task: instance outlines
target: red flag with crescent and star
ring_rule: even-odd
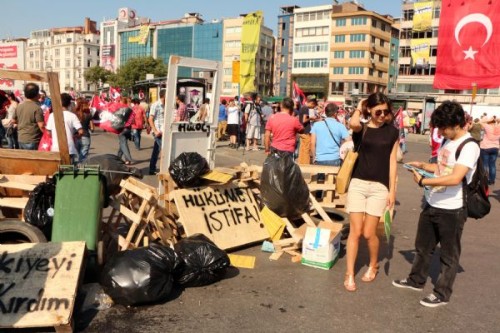
[[[437,89],[450,89],[471,90],[474,83],[480,88],[499,88],[500,82],[500,1],[482,0],[443,0],[440,17],[436,69],[433,87]]]

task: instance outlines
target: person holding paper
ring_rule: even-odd
[[[434,111],[431,117],[431,126],[439,130],[439,134],[443,136],[446,140],[438,152],[437,163],[409,162],[408,164],[420,169],[434,173],[434,177],[426,177],[413,169],[414,181],[421,187],[427,187],[424,191],[426,204],[420,214],[415,243],[416,253],[410,273],[407,278],[392,281],[392,284],[396,287],[422,291],[428,276],[432,257],[438,243],[440,244],[440,256],[441,270],[432,293],[420,301],[421,305],[428,307],[437,307],[448,303],[452,293],[452,288],[458,269],[461,250],[461,237],[467,213],[464,207],[462,180],[466,177],[467,182],[471,182],[480,154],[480,150],[478,144],[472,141],[465,144],[456,161],[455,158],[458,147],[467,139],[472,137],[465,128],[465,114],[459,102],[445,101]]]
[[[350,231],[347,243],[347,268],[344,283],[344,287],[349,291],[356,291],[356,285],[354,279],[354,268],[361,236],[367,239],[370,259],[369,267],[362,277],[362,281],[369,282],[374,280],[378,272],[378,261],[379,241],[376,231],[380,218],[386,209],[390,209],[394,206],[396,191],[397,152],[399,144],[399,131],[391,124],[386,123],[386,118],[392,114],[391,102],[383,93],[373,93],[367,99],[360,101],[350,120],[350,126],[353,131],[353,140],[359,155],[352,176],[347,195],[347,209],[350,221]],[[360,123],[361,115],[369,121],[365,124]]]

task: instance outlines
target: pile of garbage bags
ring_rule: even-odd
[[[167,300],[176,284],[182,287],[190,287],[207,285],[220,280],[224,277],[230,264],[229,258],[225,251],[220,249],[204,235],[197,234],[183,239],[176,244],[174,249],[158,244],[152,244],[147,247],[116,253],[105,265],[101,273],[101,284],[105,292],[112,298],[115,303],[128,306],[154,303]]]

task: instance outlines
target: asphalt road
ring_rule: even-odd
[[[260,251],[260,246],[246,248],[236,253],[256,256],[256,267],[252,269],[231,269],[226,279],[206,287],[192,288],[175,292],[169,301],[159,305],[128,308],[117,306],[98,312],[75,313],[78,331],[94,332],[283,332],[499,332],[500,318],[499,302],[500,250],[499,242],[500,182],[493,189],[492,212],[481,221],[469,220],[466,224],[462,240],[462,256],[451,302],[443,307],[432,309],[421,306],[418,300],[430,293],[438,275],[438,263],[435,259],[424,292],[397,289],[390,284],[393,279],[407,277],[414,254],[414,242],[418,217],[422,201],[422,191],[413,181],[410,174],[400,164],[396,211],[390,243],[381,238],[380,262],[381,271],[373,283],[363,283],[360,279],[368,263],[366,243],[361,243],[357,266],[357,291],[351,294],[343,289],[343,281],[346,262],[343,248],[337,264],[329,272],[290,262],[290,257],[285,255],[278,261],[268,261],[269,254]],[[264,159],[264,152],[249,152],[231,150],[222,142],[217,149],[216,166],[236,165],[243,161],[249,164],[261,164]],[[91,154],[115,152],[118,146],[117,137],[109,134],[96,133],[93,138]],[[429,152],[425,136],[409,137],[409,152],[404,160],[427,160]],[[140,162],[135,166],[146,171],[152,143],[151,138],[143,137],[143,150],[137,152],[131,144],[132,156]],[[143,181],[155,185],[155,176],[146,176]]]

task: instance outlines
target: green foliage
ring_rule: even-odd
[[[132,88],[136,81],[145,80],[146,78],[146,74],[154,74],[155,77],[159,77],[166,76],[168,71],[167,65],[160,59],[155,59],[152,57],[138,57],[130,59],[118,69],[117,73],[110,76],[108,80],[111,86],[116,86],[128,90]]]
[[[99,84],[99,80],[103,84],[107,82],[108,82],[109,77],[112,73],[109,71],[99,66],[95,66],[89,68],[85,70],[84,75],[85,80],[89,83],[94,85],[96,88]]]

